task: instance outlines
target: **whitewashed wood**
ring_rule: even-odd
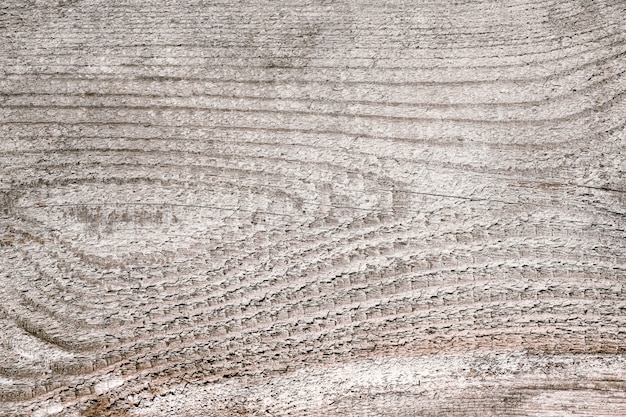
[[[625,130],[626,4],[621,0],[339,1],[270,1],[4,0],[0,6],[0,338],[0,415],[123,416],[339,416],[362,415],[413,416],[626,416],[626,288]]]

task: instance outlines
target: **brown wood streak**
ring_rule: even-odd
[[[626,416],[626,4],[619,0],[383,0],[207,1],[71,0],[25,2],[6,0],[0,6],[0,280],[0,416],[333,416],[366,415],[397,416]]]

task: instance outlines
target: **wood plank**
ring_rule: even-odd
[[[0,6],[0,371],[0,415],[13,416],[482,416],[626,416],[626,75],[626,3],[619,0],[386,0],[200,1],[4,0]]]

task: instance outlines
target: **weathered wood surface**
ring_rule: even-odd
[[[0,346],[0,414],[46,416],[320,416],[376,415],[403,416],[626,416],[626,273],[625,134],[626,4],[623,0],[343,1],[273,1],[3,0],[0,4]]]

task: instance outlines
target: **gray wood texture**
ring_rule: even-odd
[[[63,416],[626,416],[626,94],[626,3],[622,0],[271,0],[144,0],[1,0],[0,11],[0,416]]]

